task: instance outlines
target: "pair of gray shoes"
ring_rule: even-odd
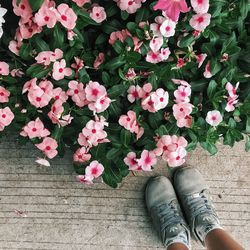
[[[153,221],[154,225],[160,236],[164,245],[168,246],[174,243],[181,243],[187,246],[188,249],[191,249],[190,242],[190,234],[195,239],[204,245],[205,237],[210,230],[221,228],[219,221],[208,193],[208,188],[200,172],[194,168],[190,167],[183,167],[176,170],[173,176],[173,183],[167,178],[163,176],[158,176],[150,179],[146,188],[146,204]]]

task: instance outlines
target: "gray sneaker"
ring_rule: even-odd
[[[199,241],[204,245],[205,238],[208,232],[214,229],[222,229],[218,217],[216,213],[213,205],[209,196],[209,191],[205,181],[202,176],[200,172],[194,168],[190,167],[184,167],[176,170],[174,177],[174,186],[181,204],[184,213],[187,220],[189,224],[192,235],[195,239]]]
[[[151,178],[147,184],[145,195],[146,203],[149,212],[152,218],[155,227],[157,231],[163,242],[164,246],[168,246],[174,243],[181,243],[185,245],[190,249],[190,234],[186,223],[183,216],[176,196],[175,191],[169,179],[163,176],[156,176],[158,177]]]

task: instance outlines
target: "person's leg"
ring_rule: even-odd
[[[225,230],[217,229],[210,231],[207,235],[205,239],[205,244],[208,250],[222,250],[220,249],[227,250],[243,250],[244,248],[239,245]]]
[[[222,228],[212,202],[209,194],[209,190],[204,179],[199,171],[194,168],[190,167],[184,167],[176,170],[174,177],[174,187],[178,197],[184,213],[189,224],[192,235],[196,240],[201,242],[205,246],[207,246],[209,250],[242,250],[243,248],[230,237]]]
[[[169,250],[186,250],[190,249],[190,234],[189,230],[182,213],[176,196],[175,191],[169,179],[163,176],[159,176],[154,178],[151,178],[147,185],[145,193],[146,204],[150,215],[151,215],[153,223],[164,245]]]
[[[173,243],[175,244],[171,244],[167,249],[168,250],[188,250],[188,248],[184,245],[180,243]]]

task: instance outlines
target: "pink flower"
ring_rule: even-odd
[[[162,48],[160,52],[160,56],[162,61],[164,61],[168,59],[170,54],[172,53],[170,52],[169,48]]]
[[[235,88],[231,83],[228,82],[226,85],[226,90],[227,90],[229,95],[227,99],[227,104],[225,110],[228,112],[234,111],[235,109],[235,104],[239,103],[238,102],[238,95],[236,95],[236,92],[238,88],[239,84],[239,83],[238,81]]]
[[[86,96],[84,88],[83,83],[80,83],[76,81],[73,80],[68,83],[69,90],[67,91],[67,95],[71,96],[73,101],[75,102],[77,106],[82,107],[86,105],[88,103],[86,99]]]
[[[135,13],[141,6],[141,2],[134,0],[118,0],[117,3],[118,7],[123,11],[126,11],[131,14]]]
[[[183,118],[181,118],[177,120],[177,126],[181,128],[183,127],[190,128],[192,125],[192,117],[189,115],[187,115]]]
[[[86,86],[85,91],[86,95],[86,99],[91,102],[92,101],[96,101],[100,98],[106,95],[107,95],[106,88],[102,85],[101,85],[97,82],[90,81]]]
[[[59,87],[55,89],[53,89],[53,97],[55,101],[59,101],[58,100],[62,102],[63,103],[67,101],[68,97],[65,91],[64,91]]]
[[[0,109],[0,130],[1,132],[4,128],[6,126],[10,125],[14,118],[14,114],[13,113],[9,107],[4,107],[6,108]]]
[[[18,56],[19,56],[20,46],[21,48],[22,42],[18,42],[14,40],[13,40],[9,42],[9,46],[8,47],[10,51]]]
[[[227,104],[225,108],[226,111],[229,112],[230,112],[235,110],[235,106],[238,102],[237,96],[233,97],[230,97],[230,95],[227,99]]]
[[[0,86],[0,103],[5,103],[9,101],[10,92],[4,88],[5,87]]]
[[[163,44],[163,38],[161,37],[158,37],[154,38],[151,40],[149,45],[152,51],[155,52],[159,51]]]
[[[161,10],[165,12],[167,16],[173,20],[175,22],[177,22],[178,21],[180,12],[185,13],[189,11],[189,8],[188,8],[186,3],[185,0],[158,0],[157,4],[154,6],[154,10]]]
[[[138,161],[138,165],[140,166],[142,170],[147,171],[151,171],[152,166],[156,165],[157,161],[156,155],[153,151],[143,150],[142,154],[141,152],[141,157]]]
[[[78,71],[84,67],[84,62],[81,58],[77,57],[74,57],[75,63],[71,64],[71,67],[77,70]]]
[[[96,102],[91,102],[88,104],[88,108],[95,113],[100,113],[106,110],[109,106],[111,102],[111,99],[106,95],[104,96],[102,96],[95,101]]]
[[[210,125],[215,127],[216,126],[217,126],[221,123],[223,119],[221,113],[217,110],[212,110],[214,111],[209,111],[207,114],[206,118],[206,122]]]
[[[145,98],[149,96],[151,91],[152,91],[152,85],[151,83],[147,83],[143,85],[143,86],[139,91],[139,98]]]
[[[138,161],[136,158],[136,154],[134,152],[130,152],[130,154],[129,152],[125,158],[124,157],[124,162],[129,168],[129,170],[133,171],[137,171],[142,170],[140,166],[139,168]]]
[[[9,65],[6,63],[2,61],[0,61],[0,75],[6,76],[9,75]]]
[[[193,107],[193,105],[189,103],[185,103],[181,102],[181,103],[174,104],[173,107],[173,114],[176,120],[183,118],[187,117],[186,116],[191,114]]]
[[[122,126],[126,129],[133,133],[133,132],[137,131],[136,120],[136,114],[135,112],[130,110],[130,111],[127,112],[127,115],[121,115],[118,122]]]
[[[141,91],[141,87],[139,85],[133,86],[135,85],[131,85],[128,90],[127,93],[128,91],[128,95],[127,97],[129,101],[129,102],[133,103],[136,99],[139,99],[139,92]]]
[[[65,76],[70,76],[72,74],[72,70],[70,68],[66,68],[66,61],[63,59],[59,62],[56,61],[53,65],[53,73],[52,75],[54,79],[58,81],[59,80],[64,79]]]
[[[63,103],[59,100],[57,101],[55,101],[51,107],[51,109],[49,113],[48,112],[48,116],[52,122],[52,123],[57,124],[59,124],[59,120],[61,117],[64,111]]]
[[[50,51],[43,51],[38,54],[35,59],[37,62],[37,63],[46,65],[46,66],[50,65],[51,62],[56,62],[56,60],[61,59],[63,56],[63,51],[59,49],[55,49],[55,51],[54,52]]]
[[[183,68],[181,67],[185,66],[185,62],[183,58],[178,58],[176,67],[179,68]]]
[[[162,36],[167,37],[169,37],[174,36],[175,32],[176,23],[170,19],[167,18],[161,25],[160,27],[160,31],[162,35]]]
[[[71,0],[74,2],[79,6],[77,7],[83,7],[86,3],[90,3],[90,0]]]
[[[10,73],[12,77],[20,77],[20,78],[24,75],[24,71],[23,73],[22,69],[13,69],[13,71],[12,69]]]
[[[188,103],[190,101],[189,97],[191,94],[191,87],[189,86],[185,87],[187,86],[179,86],[177,90],[174,91],[174,95],[176,99],[175,102],[177,103],[184,102]]]
[[[156,36],[158,37],[162,36],[162,35],[160,31],[161,24],[167,19],[161,16],[157,16],[155,19],[155,23],[150,24],[150,29],[153,33],[155,37]]]
[[[98,69],[103,62],[104,62],[105,58],[105,54],[103,53],[99,53],[94,62],[93,67],[96,69]]]
[[[175,84],[184,86],[188,87],[189,86],[190,88],[191,85],[187,82],[183,80],[177,79],[172,79],[172,80]]]
[[[21,0],[19,4],[20,5],[17,5],[17,1],[16,0],[12,0],[13,10],[13,11],[16,15],[21,17],[27,19],[27,20],[32,17],[32,10],[28,2],[28,0]]]
[[[99,143],[106,142],[104,139],[107,137],[107,133],[104,130],[104,125],[102,122],[98,121],[90,120],[83,129],[78,138],[78,143],[82,146],[88,147],[97,146]]]
[[[203,13],[207,13],[209,8],[209,0],[191,0],[191,4],[195,12],[198,13],[202,14]]]
[[[210,70],[210,61],[206,64],[205,68],[205,72],[203,74],[205,78],[211,78],[212,76],[212,74]]]
[[[58,144],[56,140],[50,137],[45,137],[47,138],[44,138],[42,142],[39,144],[35,144],[35,146],[39,149],[50,159],[54,158],[58,153],[58,151],[56,150],[58,146]]]
[[[167,105],[169,100],[169,96],[168,92],[161,88],[157,89],[154,93],[153,91],[150,96],[152,101],[153,101],[153,106],[156,111],[161,110],[159,109],[164,109]]]
[[[53,28],[55,25],[57,21],[57,20],[56,16],[57,12],[53,5],[49,4],[49,1],[45,1],[39,10],[35,15],[34,20],[40,27],[41,25],[41,27],[46,25],[49,28]]]
[[[122,29],[124,30],[112,32],[110,35],[109,44],[113,45],[117,40],[122,41],[120,42],[124,42],[127,37],[130,36],[131,36],[131,35],[127,29]]]
[[[223,62],[228,61],[229,57],[230,56],[226,53],[223,53],[223,54],[220,59],[220,62]]]
[[[26,82],[27,86],[23,86],[29,89],[28,95],[28,99],[32,105],[33,105],[38,108],[41,108],[47,106],[52,98],[53,92],[52,93],[53,88],[53,84],[49,81],[45,80],[41,81],[37,87],[36,82],[36,78],[31,81],[32,82]],[[24,89],[23,92],[28,90]],[[31,84],[31,86],[28,85],[29,84]]]
[[[192,17],[189,22],[190,26],[194,28],[195,30],[200,31],[204,31],[206,27],[210,24],[211,15],[208,13],[204,13],[202,14],[197,14]]]
[[[20,23],[19,25],[20,29],[20,34],[22,39],[28,39],[32,37],[34,35],[41,32],[42,31],[42,27],[39,26],[35,23],[31,21],[31,22],[24,23]]]
[[[154,151],[158,157],[159,156],[162,155],[162,159],[166,161],[170,167],[176,167],[181,165],[186,161],[183,159],[186,155],[186,151],[185,148],[188,144],[188,143],[184,137],[178,137],[175,135],[172,136],[168,135],[164,135],[159,139],[157,143],[157,147]]]
[[[66,28],[69,30],[73,30],[76,25],[77,16],[74,12],[67,4],[63,3],[57,7],[58,14],[57,12],[57,15],[58,21]]]
[[[187,154],[186,150],[182,147],[180,147],[174,152],[169,153],[169,154],[166,160],[169,166],[172,167],[177,167],[182,165],[183,163],[184,165],[185,160],[183,159],[186,155]]]
[[[82,147],[80,148],[74,153],[73,158],[74,162],[80,162],[82,163],[90,160],[91,158],[91,156],[87,151],[85,147]]]
[[[86,167],[85,172],[86,176],[93,177],[93,178],[97,178],[102,175],[102,174],[104,171],[104,166],[97,161],[95,160],[96,161],[92,161],[89,166]]]
[[[36,87],[37,85],[36,86],[37,80],[37,78],[35,78],[31,79],[31,80],[26,82],[23,87],[22,92],[23,95],[25,93],[31,89]]]
[[[146,57],[146,61],[151,63],[156,64],[162,61],[162,58],[160,53],[158,50],[157,52],[149,51]]]
[[[67,39],[71,41],[73,41],[75,36],[77,36],[77,34],[72,30],[68,30],[67,33]]]
[[[202,65],[207,56],[207,54],[205,53],[201,53],[203,54],[200,54],[196,56],[196,60],[198,64],[198,68],[200,68]]]
[[[39,119],[41,118],[36,118],[36,120],[34,121],[30,121],[29,123],[24,126],[20,134],[21,135],[25,137],[27,137],[27,136],[31,139],[35,138],[36,137],[40,138],[49,136],[50,134],[50,132],[45,128],[43,122]]]
[[[164,135],[158,140],[157,145],[157,155],[159,156],[163,154],[169,154],[169,152],[173,152],[177,150],[177,148],[182,147],[186,147],[188,143],[184,137],[178,137],[175,135],[172,136],[168,135]]]
[[[236,92],[239,86],[239,82],[237,82],[235,88],[229,81],[226,85],[226,87],[225,87],[228,92],[229,96],[231,97],[235,97],[236,96]]]
[[[91,11],[90,16],[96,23],[100,23],[104,21],[106,18],[106,13],[104,8],[103,7],[95,6],[94,6]]]
[[[130,81],[135,79],[136,75],[134,68],[129,68],[126,74],[125,75],[126,79]]]
[[[91,176],[81,175],[79,175],[76,177],[79,182],[89,185],[93,184],[93,179],[95,179]]]

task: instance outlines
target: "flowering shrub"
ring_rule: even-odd
[[[246,134],[246,150],[250,150],[250,54],[249,5],[246,0],[233,1],[199,0],[160,0],[156,1],[142,0],[64,0],[60,1],[44,0],[13,0],[12,7],[8,7],[9,19],[15,20],[14,13],[18,18],[15,31],[12,22],[10,26],[8,19],[3,26],[6,10],[0,7],[0,35],[4,34],[1,40],[0,61],[0,131],[19,131],[22,142],[31,140],[35,145],[47,158],[52,159],[57,155],[63,156],[65,149],[69,147],[74,151],[73,158],[79,181],[90,184],[100,175],[109,186],[116,187],[130,171],[150,171],[157,165],[157,161],[160,157],[172,168],[183,164],[188,151],[195,149],[198,144],[213,155],[217,153],[216,143],[221,137],[225,145],[233,146],[236,141],[243,140]],[[50,166],[45,158],[36,160],[40,164]]]

